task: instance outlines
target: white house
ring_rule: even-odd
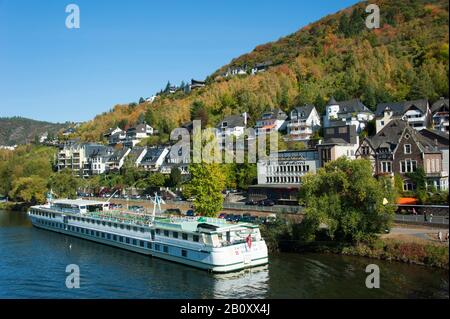
[[[288,136],[290,140],[306,141],[310,139],[313,134],[320,129],[321,124],[320,117],[314,105],[304,105],[306,106],[298,107],[294,108],[290,113],[290,117],[287,126],[287,130]]]
[[[114,149],[110,147],[100,147],[96,149],[95,149],[89,154],[88,161],[89,162],[91,171],[89,175],[97,175],[102,174],[106,172],[108,166],[107,164],[110,158],[113,154],[114,153]]]
[[[152,95],[151,97],[148,97],[144,100],[149,103],[153,103],[157,97],[156,95]]]
[[[347,125],[352,125],[356,127],[357,133],[359,133],[364,130],[368,122],[374,119],[374,114],[358,99],[354,99],[346,101],[342,101],[338,102],[332,97],[328,103],[326,107],[326,113],[324,117],[324,128],[342,125],[339,122],[343,122]]]
[[[169,153],[169,148],[165,147],[156,147],[154,148],[148,148],[146,153],[139,165],[141,167],[146,170],[151,171],[158,171],[165,161],[166,157]]]
[[[377,133],[383,129],[392,119],[405,119],[410,125],[410,126],[419,131],[428,127],[431,117],[431,113],[428,100],[424,99],[412,101],[393,102],[383,103],[377,105],[376,116],[376,131]]]
[[[231,135],[238,137],[244,134],[247,125],[248,119],[248,115],[245,111],[242,115],[233,115],[225,117],[219,124],[217,127],[217,138],[224,138]]]
[[[113,135],[117,133],[123,133],[124,131],[118,127],[114,128],[111,128],[106,132],[102,135],[106,138],[108,138]]]
[[[288,117],[285,112],[279,109],[269,111],[265,112],[261,115],[261,118],[257,120],[255,125],[256,135],[267,133],[268,134],[272,132],[283,131],[286,127],[286,121]]]
[[[141,123],[143,124],[138,124],[137,126],[129,128],[126,133],[126,140],[123,144],[127,147],[133,147],[141,141],[141,140],[153,135],[154,131],[154,129],[149,125],[145,123]]]
[[[106,164],[106,167],[107,171],[119,171],[122,167],[124,163],[126,158],[132,150],[129,148],[122,148],[122,149],[115,151],[109,158]]]
[[[445,99],[441,97],[441,98],[432,105],[431,110],[433,122],[433,125],[434,129],[438,130],[445,133],[449,134],[449,99]]]

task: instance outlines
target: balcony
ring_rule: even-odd
[[[426,120],[425,116],[415,117],[417,116],[406,116],[407,121],[412,123],[423,122]]]

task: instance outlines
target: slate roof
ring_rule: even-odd
[[[391,121],[379,132],[375,136],[366,138],[367,142],[368,140],[370,144],[377,152],[381,148],[388,148],[391,152],[395,150],[405,130],[408,130],[408,134],[416,141],[419,148],[421,152],[428,153],[433,153],[440,152],[433,141],[420,134],[414,129],[405,121],[398,119],[396,119]]]
[[[146,133],[147,128],[147,124],[140,124],[136,126],[129,129],[128,132],[145,133]]]
[[[449,99],[445,99],[441,98],[433,104],[431,108],[431,112],[434,113],[438,111],[449,111]]]
[[[368,108],[358,99],[353,99],[345,101],[339,101],[339,102],[334,99],[334,97],[331,97],[330,101],[328,102],[327,106],[334,105],[338,105],[339,107],[339,112],[337,113],[358,113],[363,112],[368,113],[372,113],[372,111]]]
[[[109,160],[113,162],[119,162],[125,155],[128,151],[130,149],[126,148],[122,148],[122,149],[115,151],[112,156],[111,156]]]
[[[410,101],[395,102],[381,103],[377,105],[376,114],[378,116],[383,116],[383,112],[388,106],[394,113],[394,115],[398,116],[402,115],[412,107],[415,107],[419,109],[422,113],[426,113],[427,112],[428,100],[426,99],[422,99],[418,100]]]
[[[306,120],[308,118],[315,107],[314,105],[304,105],[306,106],[296,107],[291,111],[291,114],[292,116],[292,112],[296,111],[298,113],[298,117],[297,118]]]
[[[144,147],[135,147],[133,148],[132,148],[128,156],[128,157],[134,161],[136,161],[141,154],[146,150]]]
[[[245,127],[244,121],[244,117],[241,115],[232,115],[226,117],[221,121],[217,127],[218,128],[222,128],[222,123],[227,122],[227,128],[241,127]]]
[[[113,148],[102,145],[94,144],[86,144],[84,145],[86,157],[108,157],[114,152]]]
[[[393,151],[398,143],[401,136],[404,130],[408,125],[406,121],[397,119],[391,121],[380,131],[374,136],[366,138],[375,150],[379,149],[384,143],[384,146],[389,145],[389,150]]]
[[[280,109],[274,109],[276,110],[271,110],[263,113],[260,118],[260,120],[276,119],[277,120],[286,120],[288,116],[287,115],[287,114]]]
[[[448,149],[449,145],[449,134],[446,133],[438,130],[430,129],[422,129],[419,133],[423,138],[428,140],[430,144],[436,145],[440,148]]]
[[[162,154],[164,152],[165,148],[161,148],[157,147],[159,148],[148,148],[146,153],[141,162],[141,164],[148,165],[150,165],[155,164]]]

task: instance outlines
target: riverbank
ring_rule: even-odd
[[[353,245],[340,245],[334,246],[324,245],[320,245],[313,247],[312,251],[323,253],[332,253],[346,255],[365,257],[382,260],[393,261],[445,269],[449,270],[449,256],[448,245],[440,245],[432,243],[412,242],[408,242],[391,239],[379,239],[372,243],[360,243]]]
[[[387,237],[381,236],[375,240],[369,243],[359,243],[355,244],[332,241],[315,241],[307,243],[296,239],[289,235],[288,229],[286,225],[274,225],[274,228],[262,227],[262,234],[265,239],[270,252],[283,252],[306,253],[310,252],[365,257],[381,260],[392,261],[438,268],[449,270],[449,255],[448,242],[439,243],[441,242],[422,240],[409,237]]]
[[[20,202],[14,202],[8,201],[10,202],[1,202],[0,205],[0,210],[11,211],[26,211],[31,205],[31,204]]]

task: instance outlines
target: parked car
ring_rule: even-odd
[[[266,200],[261,200],[259,203],[260,206],[273,206],[275,205],[274,201],[273,201],[269,199],[264,199]]]
[[[242,216],[238,215],[235,215],[232,221],[237,222],[241,221],[242,220]]]
[[[222,213],[221,213],[218,218],[225,219],[227,215],[228,214]]]
[[[229,214],[224,218],[228,221],[233,221],[234,217],[234,214]]]
[[[194,210],[189,210],[186,212],[186,216],[193,217],[195,216],[195,214]]]
[[[137,212],[142,211],[145,209],[143,208],[145,207],[136,205],[133,205],[129,206],[129,209],[133,211],[139,211]]]
[[[254,200],[249,200],[245,202],[246,205],[250,205],[253,206],[258,205],[258,202]]]

